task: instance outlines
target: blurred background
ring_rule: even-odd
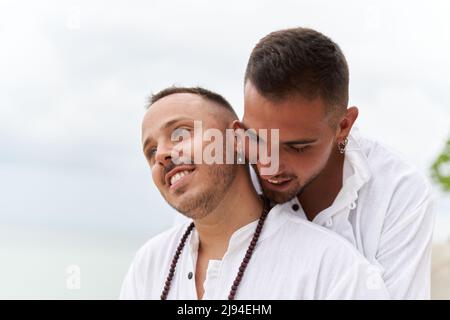
[[[114,299],[118,297],[123,277],[136,251],[147,239],[172,225],[175,213],[162,199],[154,185],[140,145],[140,123],[148,95],[170,85],[200,85],[223,94],[233,105],[241,117],[243,110],[243,74],[251,49],[261,37],[277,29],[299,26],[311,27],[328,35],[340,45],[350,66],[350,103],[361,109],[357,124],[362,134],[394,147],[429,177],[436,189],[436,222],[433,253],[432,294],[435,299],[450,298],[450,141],[450,93],[448,76],[450,72],[450,3],[446,1],[265,1],[261,0],[241,1],[16,1],[0,0],[0,299]]]

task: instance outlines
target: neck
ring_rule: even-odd
[[[302,206],[309,221],[311,221],[323,210],[332,205],[342,187],[343,181],[343,165],[345,156],[338,151],[337,148],[333,148],[331,154],[325,167],[313,181],[308,185],[304,189],[300,195],[298,195],[298,199]]]
[[[228,247],[228,243],[233,233],[242,227],[260,218],[263,206],[262,202],[255,190],[252,184],[248,170],[243,166],[239,166],[235,179],[222,200],[216,208],[205,217],[194,221],[196,229],[199,235],[200,244],[199,245],[199,254],[207,256],[211,259],[221,260]]]

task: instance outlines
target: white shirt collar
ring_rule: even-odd
[[[267,238],[274,234],[282,224],[286,221],[288,216],[293,214],[288,210],[283,210],[281,206],[275,206],[270,211],[265,222],[260,236],[258,242],[264,241]],[[227,250],[224,256],[234,253],[236,250],[240,249],[244,246],[248,246],[258,223],[258,219],[240,228],[233,233],[229,241]],[[192,261],[197,261],[197,256],[199,244],[199,236],[197,230],[194,228],[188,240],[188,245]]]
[[[353,127],[348,138],[348,143],[345,150],[345,155],[343,169],[343,184],[332,205],[322,211],[314,218],[314,222],[323,225],[334,215],[347,207],[351,209],[355,206],[358,196],[358,191],[370,180],[372,173],[366,156],[360,146],[360,142],[361,136],[357,127]],[[291,205],[296,204],[302,207],[296,196],[290,202]]]
[[[345,154],[343,171],[343,185],[331,207],[333,207],[333,211],[341,209],[357,199],[359,190],[368,182],[372,175],[367,158],[360,146],[359,140],[361,139],[358,128],[354,127],[352,130],[348,138],[348,143],[345,150]]]

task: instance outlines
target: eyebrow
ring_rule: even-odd
[[[182,117],[181,117],[170,120],[161,126],[160,130],[163,130],[168,128],[172,126],[178,122],[187,120],[190,121],[195,121],[195,119]],[[143,144],[143,150],[145,151],[146,146],[151,142],[153,142],[153,140],[150,136],[149,138],[147,138]]]

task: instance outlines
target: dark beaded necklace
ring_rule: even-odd
[[[228,298],[228,300],[234,300],[237,290],[252,255],[255,247],[259,238],[263,226],[266,218],[270,210],[270,203],[268,199],[262,196],[264,204],[261,215],[256,228],[252,239],[246,253],[240,266],[230,291]],[[169,273],[166,279],[165,285],[161,295],[161,300],[166,300],[171,286],[171,282],[173,278],[178,260],[183,249],[186,241],[189,235],[194,228],[194,223],[192,222],[188,227],[181,239],[176,251],[173,257],[169,271]]]

